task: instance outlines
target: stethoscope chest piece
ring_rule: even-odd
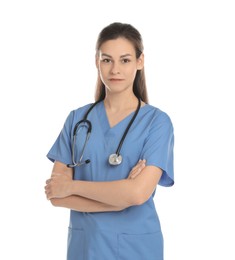
[[[118,165],[122,163],[122,156],[117,154],[111,154],[109,157],[109,164],[112,165]]]

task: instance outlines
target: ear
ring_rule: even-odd
[[[144,55],[143,52],[137,60],[137,70],[142,70],[144,66]]]

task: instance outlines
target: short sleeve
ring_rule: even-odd
[[[174,133],[173,126],[171,120],[167,114],[161,111],[158,111],[152,121],[149,127],[149,131],[148,136],[144,145],[141,158],[146,159],[146,165],[152,165],[160,168],[164,171],[159,182],[159,185],[164,186],[172,186],[174,183],[173,151],[174,147]]]
[[[55,161],[59,161],[66,164],[70,164],[71,162],[71,131],[74,114],[73,110],[68,116],[60,133],[53,145],[49,151],[47,155],[47,158],[53,162]]]

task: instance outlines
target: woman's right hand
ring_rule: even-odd
[[[128,178],[126,179],[134,179],[139,175],[146,165],[145,166],[146,160],[139,160],[137,164],[134,166],[129,174]]]

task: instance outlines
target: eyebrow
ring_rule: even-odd
[[[128,54],[121,55],[120,58],[123,58],[128,57],[133,55],[126,53]],[[105,56],[111,58],[112,58],[112,56],[108,54],[104,53],[102,53],[101,56]]]

